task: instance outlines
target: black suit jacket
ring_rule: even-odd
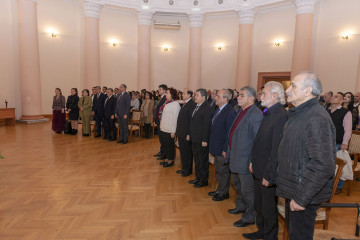
[[[192,116],[192,114],[196,106],[196,104],[191,98],[181,109],[178,116],[177,123],[176,135],[179,137],[184,138],[186,138],[187,135],[190,135],[190,123]]]
[[[116,101],[117,100],[115,96],[113,95],[109,98],[108,99],[104,105],[104,117],[107,118],[111,118],[111,115],[115,115]]]
[[[105,100],[107,97],[105,94],[101,93],[100,92],[99,99],[98,101],[97,99],[97,95],[94,96],[93,102],[93,106],[92,108],[96,115],[98,115],[103,116],[104,112],[104,104]]]
[[[258,132],[256,136],[253,144],[251,160],[253,167],[253,171],[255,179],[261,179],[265,178],[271,185],[275,184],[276,180],[278,163],[277,152],[281,137],[284,126],[287,120],[287,113],[283,106],[279,102],[270,108],[267,112],[263,119]]]
[[[197,143],[207,142],[208,143],[209,141],[211,122],[213,114],[213,110],[214,109],[209,106],[207,101],[204,101],[194,115],[192,117],[190,123],[190,138],[192,142]]]
[[[156,126],[160,126],[160,122],[158,116],[160,108],[165,102],[166,99],[165,94],[160,100],[158,105],[157,106],[156,110],[155,123],[158,125]]]

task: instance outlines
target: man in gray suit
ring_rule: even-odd
[[[228,144],[228,151],[224,157],[228,158],[230,162],[231,178],[238,195],[236,200],[235,209],[229,209],[229,213],[234,214],[244,213],[241,219],[235,222],[233,226],[240,227],[244,227],[255,223],[255,216],[256,214],[254,206],[254,182],[253,177],[249,170],[249,166],[253,143],[258,131],[263,118],[263,113],[254,104],[256,97],[256,90],[249,86],[241,88],[238,98],[238,104],[240,109],[230,129]]]
[[[127,87],[125,84],[121,84],[119,88],[119,94],[117,100],[115,114],[118,119],[119,131],[119,141],[116,142],[126,144],[128,141],[129,132],[128,125],[128,117],[130,114],[130,105],[131,99],[129,93],[125,91]]]

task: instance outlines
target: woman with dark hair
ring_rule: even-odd
[[[142,104],[141,107],[141,122],[144,124],[145,132],[144,138],[150,139],[151,137],[151,125],[153,121],[153,114],[154,102],[152,99],[152,93],[150,92],[145,92],[145,99]]]
[[[92,100],[90,96],[89,98],[89,91],[88,89],[84,89],[82,92],[82,96],[79,101],[78,106],[78,107],[80,111],[80,115],[82,122],[82,128],[83,136],[90,136],[90,127],[91,129],[90,123],[92,112]]]
[[[160,125],[161,137],[165,146],[164,147],[164,152],[163,157],[166,161],[159,163],[165,167],[169,167],[174,166],[175,154],[175,135],[178,115],[180,110],[180,104],[176,101],[178,97],[177,92],[174,88],[168,88],[165,95],[166,99],[164,104],[159,110],[161,118]]]
[[[354,95],[350,92],[346,92],[344,95],[344,99],[343,106],[344,108],[350,110],[352,114],[352,130],[355,130],[358,123],[358,117],[359,113],[357,108],[354,108]]]
[[[69,114],[69,118],[71,121],[72,132],[69,134],[73,135],[76,135],[78,131],[78,126],[79,112],[79,108],[78,106],[79,100],[77,88],[72,88],[71,90],[71,94],[67,99],[66,107]]]
[[[63,96],[60,88],[56,88],[55,91],[55,95],[53,98],[53,102],[52,106],[53,110],[52,127],[52,130],[59,134],[63,131],[64,131],[64,127],[66,118],[65,111],[65,97]]]

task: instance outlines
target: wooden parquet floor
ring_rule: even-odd
[[[64,239],[69,240],[78,239],[110,240],[129,239],[243,239],[241,233],[256,231],[256,226],[252,225],[242,229],[233,227],[233,222],[238,220],[241,216],[228,214],[227,210],[234,207],[234,193],[232,189],[230,200],[215,202],[207,195],[212,186],[196,189],[187,183],[194,175],[184,178],[175,173],[180,164],[178,152],[176,159],[176,167],[162,168],[152,155],[160,149],[156,136],[150,140],[140,140],[124,145],[93,138],[85,138],[81,136],[57,135],[52,132],[50,122],[32,125],[0,126],[0,151],[6,158],[0,160],[0,240],[41,240]],[[354,232],[356,215],[355,210],[347,209],[334,209],[331,214],[329,229],[351,234]],[[354,202],[360,200],[360,182],[353,184],[352,196],[348,197],[344,194],[335,197],[333,202]],[[212,182],[213,173],[211,168],[209,184]],[[282,223],[278,235],[282,237]]]

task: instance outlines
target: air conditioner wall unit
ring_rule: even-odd
[[[156,22],[154,19],[154,28],[159,29],[163,29],[176,30],[180,30],[181,25],[179,21],[176,23],[172,23]]]

